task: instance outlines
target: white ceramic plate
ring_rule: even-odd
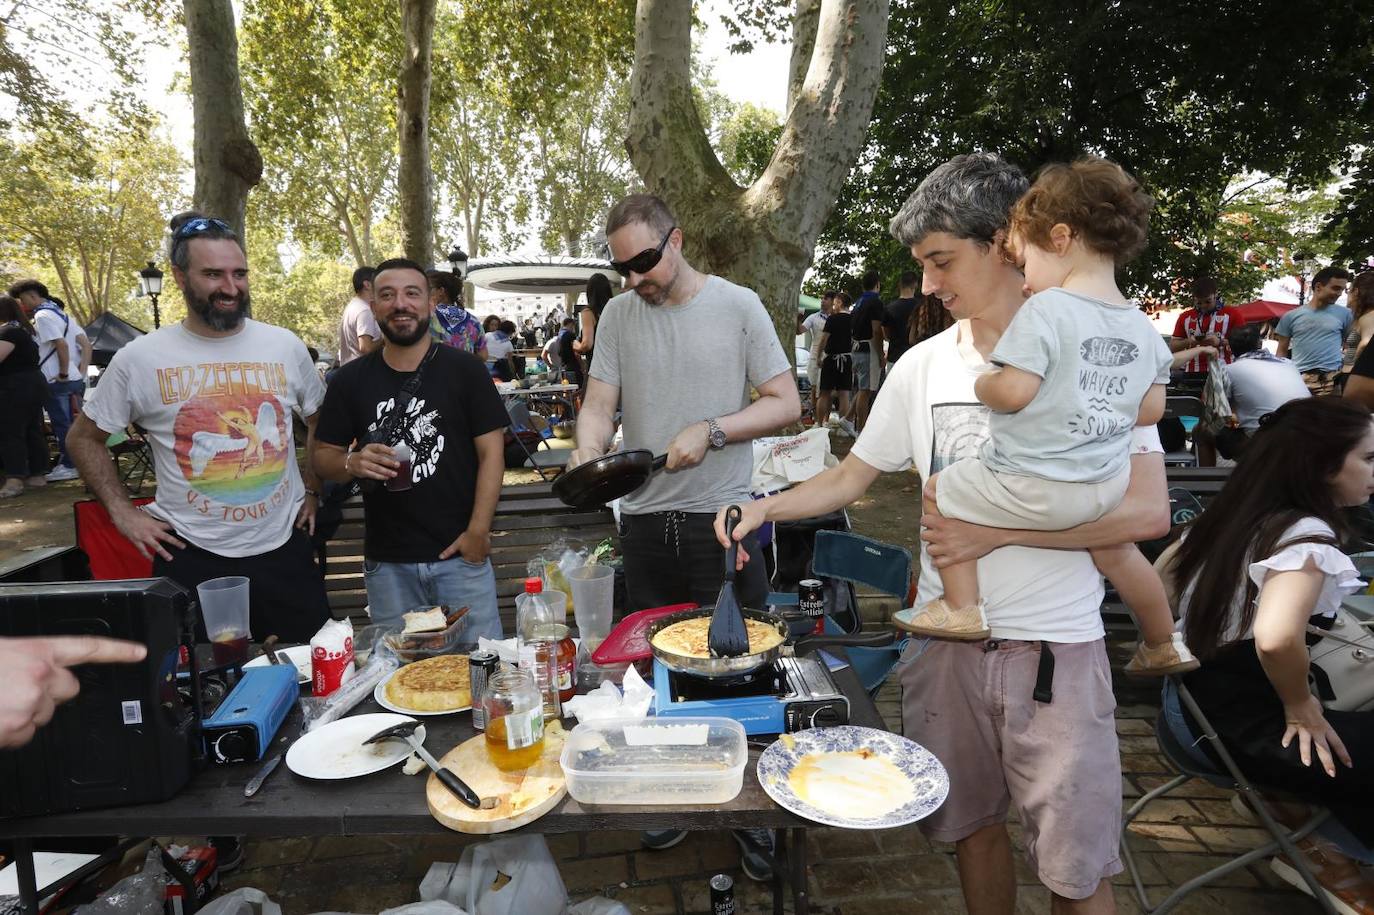
[[[399,740],[388,740],[365,746],[363,741],[386,728],[414,719],[402,715],[386,713],[373,713],[342,718],[308,733],[296,740],[286,754],[286,765],[295,773],[307,778],[327,780],[351,778],[381,771],[402,761],[412,752],[409,743]],[[420,726],[415,733],[422,742],[425,736],[424,726]]]
[[[471,705],[440,711],[429,711],[409,709],[398,705],[390,701],[385,694],[385,689],[391,678],[398,674],[400,669],[380,681],[374,689],[374,698],[377,703],[384,708],[403,715],[414,716],[428,716],[447,715],[470,710]]]
[[[295,667],[298,675],[298,683],[303,685],[311,682],[312,672],[311,650],[309,645],[300,645],[276,650],[280,653],[284,654]],[[264,654],[244,664],[245,668],[268,666],[270,662]]]
[[[777,804],[800,816],[825,825],[861,829],[883,829],[909,824],[929,815],[942,804],[949,791],[948,773],[931,752],[905,737],[874,729],[848,725],[828,728],[818,728],[780,736],[759,758],[757,772],[759,783]]]

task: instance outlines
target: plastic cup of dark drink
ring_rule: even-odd
[[[248,647],[249,637],[245,635],[239,636],[231,632],[218,635],[211,641],[213,660],[216,667],[235,666],[240,666],[248,660]]]
[[[228,576],[208,580],[197,586],[200,609],[206,632],[212,645],[214,659],[216,666],[240,665],[247,661],[247,648],[250,637],[249,578],[242,576]]]
[[[396,475],[386,481],[386,489],[393,492],[410,490],[412,486],[412,454],[410,448],[403,442],[394,446],[392,450],[392,457],[400,463],[396,470]]]

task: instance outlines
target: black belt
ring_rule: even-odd
[[[1053,695],[1052,686],[1055,664],[1055,659],[1048,642],[1041,640],[1040,645],[1040,652],[1036,678],[1032,695],[1034,701],[1045,704],[1052,703]],[[1004,642],[1009,640],[990,639],[983,643],[984,652],[999,650]]]

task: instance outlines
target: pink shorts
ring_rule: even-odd
[[[920,823],[927,837],[954,843],[989,825],[1005,822],[1010,803],[1020,812],[1026,855],[1041,882],[1055,894],[1074,900],[1091,897],[1102,880],[1122,871],[1118,856],[1122,804],[1120,762],[1114,718],[1115,703],[1104,642],[1050,643],[1054,658],[1053,701],[1044,705],[1033,700],[1041,643],[1009,640],[993,643],[916,640],[908,647],[899,666],[905,735],[930,750],[950,772],[950,794],[941,808]]]

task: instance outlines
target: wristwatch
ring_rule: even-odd
[[[707,419],[709,434],[709,445],[712,450],[719,450],[725,447],[727,440],[726,434],[720,427],[715,419]]]

